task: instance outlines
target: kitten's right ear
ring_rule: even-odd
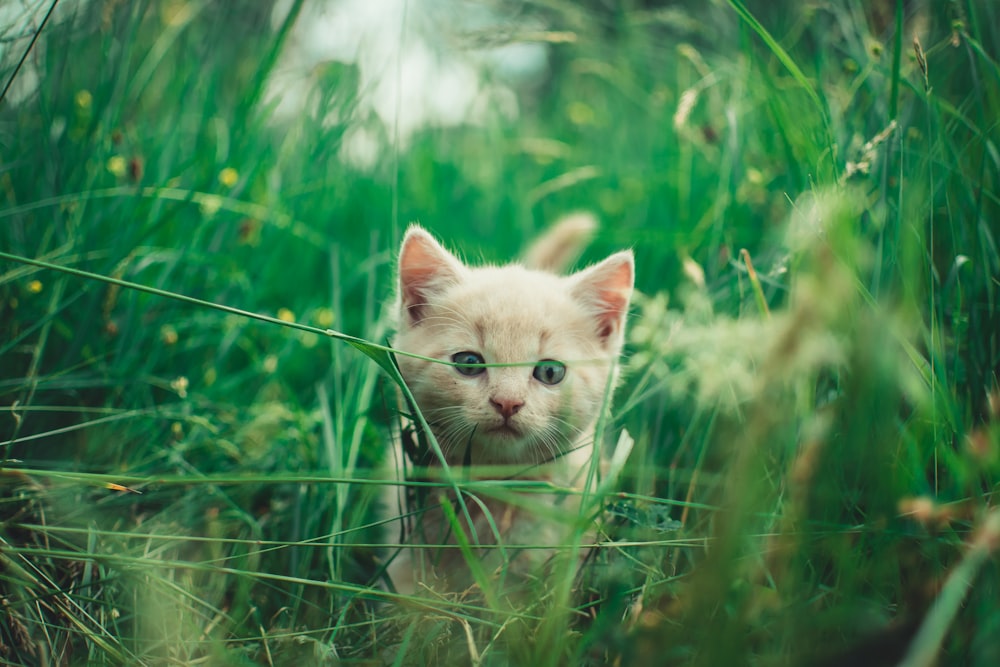
[[[615,253],[599,263],[575,274],[569,279],[573,281],[573,292],[592,312],[595,318],[597,335],[604,344],[617,350],[621,344],[634,283],[634,259],[632,251],[626,250]]]
[[[407,230],[402,243],[399,258],[399,288],[401,316],[411,325],[419,323],[425,315],[426,306],[434,295],[459,282],[464,266],[460,261],[445,249],[426,231],[418,225],[413,225]]]

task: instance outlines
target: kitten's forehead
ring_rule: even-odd
[[[557,337],[556,332],[564,329],[579,318],[579,305],[574,300],[564,279],[551,274],[529,270],[516,265],[496,268],[490,267],[471,270],[468,280],[445,295],[442,306],[463,314],[462,320],[482,345],[499,348],[511,354],[524,353],[534,354]]]
[[[477,269],[470,272],[470,278],[451,292],[449,296],[469,312],[501,321],[509,320],[527,325],[557,316],[577,305],[563,279],[555,275],[530,270],[517,266]]]

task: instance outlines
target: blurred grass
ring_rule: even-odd
[[[551,71],[543,88],[522,93],[520,118],[474,127],[424,129],[366,173],[346,166],[337,155],[351,125],[369,123],[355,108],[358,78],[353,66],[330,61],[309,72],[319,108],[339,110],[324,122],[308,114],[278,122],[262,94],[300,4],[290,2],[272,30],[270,4],[153,1],[84,3],[55,12],[28,57],[41,81],[36,96],[0,105],[0,251],[385,343],[394,249],[403,225],[416,218],[472,257],[505,261],[562,212],[589,208],[606,222],[588,260],[625,245],[636,249],[639,287],[626,374],[606,429],[612,442],[624,426],[635,440],[618,500],[601,519],[606,541],[585,567],[588,583],[540,582],[533,602],[512,610],[476,598],[413,601],[366,588],[380,568],[373,481],[391,443],[395,394],[376,364],[341,341],[12,261],[0,262],[0,598],[0,659],[11,664],[290,664],[468,662],[531,664],[899,664],[993,665],[1000,656],[996,520],[987,520],[1000,472],[1000,253],[997,249],[1000,15],[992,2],[697,3],[505,3],[574,38],[551,47]],[[4,42],[6,77],[32,36]]]

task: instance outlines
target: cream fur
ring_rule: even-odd
[[[490,466],[504,465],[507,478],[511,467],[524,466],[523,477],[548,480],[563,487],[581,488],[593,455],[593,429],[609,378],[620,352],[633,280],[633,258],[630,251],[616,253],[598,264],[566,277],[517,265],[468,267],[417,225],[406,233],[400,252],[397,349],[448,362],[458,352],[475,352],[488,364],[527,364],[489,368],[477,375],[463,375],[453,366],[397,355],[400,371],[452,468],[471,463],[476,478],[491,478]],[[492,499],[483,499],[486,509],[472,502],[474,541],[487,545],[497,541],[484,512],[491,513],[505,545],[555,543],[569,527],[539,519],[526,510]],[[413,589],[413,576],[439,580],[431,587],[455,589],[470,583],[461,555],[454,549],[429,550],[413,550],[437,565],[415,575],[416,562],[404,553],[389,570],[397,589],[406,592]],[[425,543],[450,542],[440,510],[431,508],[414,522],[412,539]],[[542,360],[557,360],[567,367],[564,379],[550,386],[533,377],[535,365]],[[548,553],[527,551],[510,569],[520,572],[539,563]],[[494,549],[484,553],[490,567],[501,565]]]

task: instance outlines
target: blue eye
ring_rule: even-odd
[[[549,385],[556,385],[564,379],[566,372],[566,368],[564,364],[555,360],[543,360],[534,368],[533,377],[544,384]]]
[[[480,354],[470,351],[463,351],[452,355],[451,361],[456,364],[455,369],[461,374],[468,376],[476,376],[485,372],[487,368],[476,365],[480,364],[484,364],[485,360]]]

